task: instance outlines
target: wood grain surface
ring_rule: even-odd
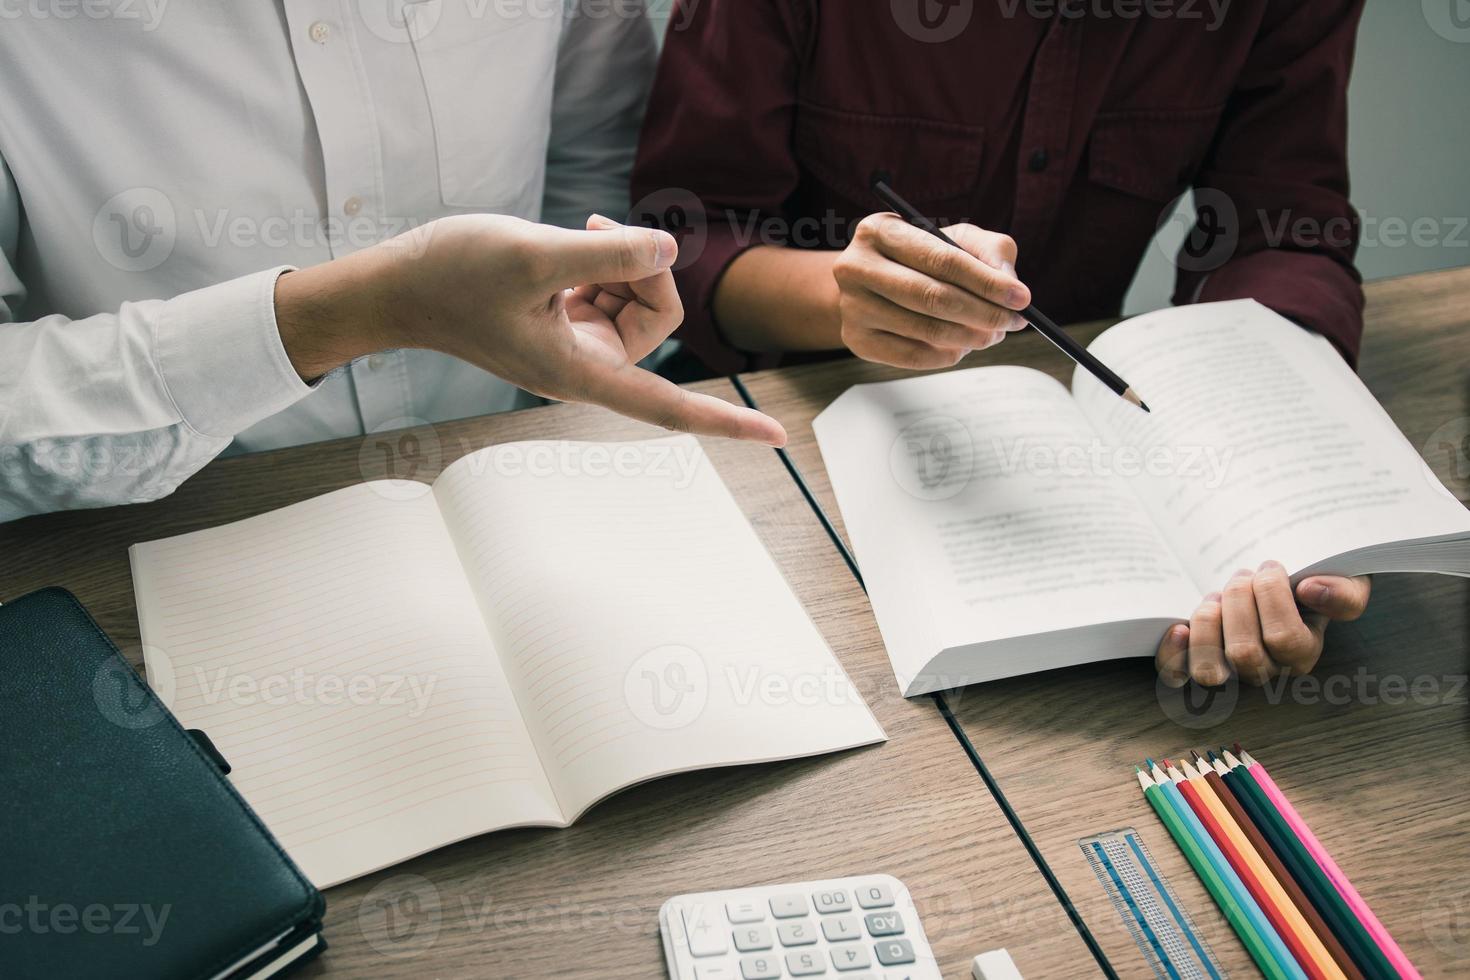
[[[1190,707],[1181,696],[1157,689],[1149,660],[1057,670],[945,694],[967,734],[1122,976],[1151,976],[1075,844],[1087,834],[1125,826],[1137,826],[1226,967],[1252,975],[1250,961],[1138,792],[1131,768],[1140,761],[1240,739],[1263,762],[1425,976],[1470,975],[1470,819],[1470,742],[1467,738],[1467,639],[1470,635],[1470,582],[1435,575],[1379,576],[1369,612],[1360,622],[1333,626],[1324,659],[1312,676],[1272,690],[1232,689]],[[1470,267],[1370,284],[1361,376],[1444,483],[1464,501],[1470,497],[1470,280]],[[783,421],[791,435],[791,456],[838,528],[842,523],[809,425],[812,418],[851,384],[901,376],[901,372],[850,361],[749,375],[743,380],[762,409]],[[1030,331],[961,364],[1023,363],[1068,381],[1071,364]],[[1075,328],[1077,338],[1089,342],[1106,324]]]
[[[970,958],[988,948],[1007,946],[1028,976],[1076,976],[1092,969],[1089,955],[931,700],[904,701],[897,691],[865,598],[773,452],[755,446],[712,440],[704,444],[721,475],[890,736],[885,745],[809,760],[695,773],[642,785],[599,805],[570,830],[512,830],[466,841],[329,891],[326,935],[331,947],[306,976],[538,978],[644,978],[664,976],[656,913],[665,899],[683,892],[884,871],[901,878],[913,892],[947,978],[968,977]],[[240,519],[367,479],[388,477],[428,479],[468,450],[519,439],[649,437],[658,431],[583,407],[555,407],[217,461],[164,501],[131,507],[48,515],[0,526],[0,599],[56,583],[75,591],[136,665],[141,659],[126,551],[132,543]],[[697,386],[736,401],[728,381]]]

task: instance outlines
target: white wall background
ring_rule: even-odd
[[[1368,0],[1359,35],[1357,58],[1350,90],[1350,155],[1354,202],[1364,217],[1364,240],[1357,260],[1366,280],[1470,264],[1470,68],[1470,0]],[[1172,258],[1189,222],[1176,214],[1149,250],[1124,304],[1128,315],[1168,305],[1173,279]],[[656,30],[661,35],[672,0],[650,0]],[[1180,211],[1191,206],[1186,197]]]

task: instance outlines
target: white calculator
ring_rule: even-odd
[[[660,912],[661,931],[670,980],[778,980],[825,975],[840,980],[942,980],[907,887],[888,874],[819,881],[683,895],[667,900]]]

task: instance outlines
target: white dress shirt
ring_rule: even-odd
[[[172,3],[162,0],[92,0],[77,4],[25,4],[0,15],[0,521],[42,511],[147,500],[163,496],[223,450],[255,450],[498,411],[529,403],[529,396],[475,367],[429,351],[386,352],[360,360],[310,389],[296,376],[281,345],[274,320],[273,289],[280,271],[335,259],[443,215],[493,211],[580,228],[588,213],[625,214],[627,179],[655,57],[655,39],[638,0],[267,0]]]

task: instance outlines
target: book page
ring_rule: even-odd
[[[884,735],[695,440],[688,436],[629,443],[516,443],[484,449],[457,462],[440,476],[435,491],[479,599],[543,763],[569,821],[603,796],[637,782],[684,770],[812,755],[879,741]]]
[[[511,825],[560,823],[559,812],[429,487],[388,480],[356,486],[230,525],[134,546],[131,557],[149,680],[186,727],[203,729],[232,766],[231,781],[310,879],[323,888],[472,835]]]
[[[850,388],[814,421],[815,432],[896,673],[905,692],[941,649],[1125,620],[1186,617],[1199,595],[1144,508],[1113,470],[1114,462],[1063,386],[1037,370],[998,365]],[[930,678],[916,690],[969,684],[976,677]],[[1057,664],[1038,663],[1011,672],[1046,669]],[[992,668],[976,666],[976,676],[994,676]]]
[[[1110,444],[1131,449],[1145,462],[1131,478],[1203,593],[1220,589],[1237,568],[1255,569],[1263,560],[1276,559],[1293,572],[1356,549],[1470,531],[1466,508],[1445,490],[1329,342],[1248,299],[1158,311],[1114,326],[1089,348],[1132,385],[1153,411],[1147,415],[1120,400],[1080,368],[1072,381],[1077,402]]]

